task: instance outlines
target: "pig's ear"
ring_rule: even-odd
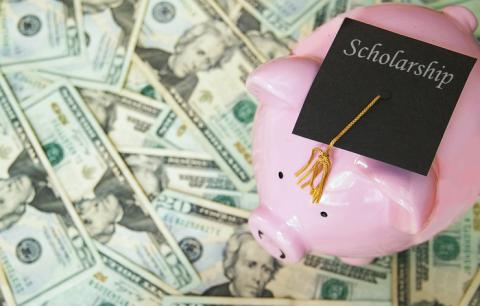
[[[477,19],[474,13],[465,7],[458,5],[454,5],[452,6],[448,6],[443,9],[442,12],[453,18],[457,23],[460,26],[469,33],[474,33],[478,25]]]
[[[301,108],[320,67],[320,62],[305,57],[291,56],[274,60],[260,66],[251,73],[246,83],[247,88],[261,103],[273,106],[286,107]]]

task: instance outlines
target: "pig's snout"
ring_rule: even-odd
[[[250,230],[257,241],[268,253],[282,262],[289,263],[294,263],[300,261],[306,253],[306,249],[297,231],[293,228],[289,226],[283,221],[275,216],[261,206],[253,212],[249,219]]]

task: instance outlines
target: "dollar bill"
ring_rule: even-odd
[[[147,134],[158,117],[166,117],[170,109],[166,104],[157,102],[140,95],[125,90],[117,91],[103,91],[83,88],[78,90],[80,94],[104,131],[109,137],[117,149],[133,147],[140,147],[144,146],[147,140]],[[174,147],[165,140],[161,139],[162,143],[161,146]]]
[[[61,187],[40,145],[3,78],[0,78],[0,132],[2,141],[0,145],[0,234],[0,261],[13,293],[14,300],[19,305],[25,305],[34,301],[38,302],[46,296],[71,285],[101,265],[101,260],[80,221],[66,193]]]
[[[168,105],[151,99],[142,95],[133,93],[127,90],[113,91],[103,91],[83,88],[79,90],[82,97],[84,99],[100,125],[110,138],[117,149],[122,150],[141,147],[179,149],[185,150],[194,149],[201,152],[198,142],[186,131],[185,125],[180,122],[177,117]]]
[[[248,191],[254,187],[251,150],[251,132],[256,105],[252,97],[245,90],[244,83],[249,73],[260,63],[254,54],[236,34],[240,31],[226,23],[212,6],[204,0],[188,1],[162,1],[156,0],[150,2],[143,28],[143,32],[136,50],[137,55],[144,61],[150,71],[146,73],[150,81],[180,118],[187,123],[191,131],[217,163],[227,174],[239,190]]]
[[[85,34],[87,38],[87,56],[80,60],[75,60],[65,64],[46,69],[49,72],[70,78],[73,84],[94,88],[120,89],[125,81],[131,58],[143,20],[148,0],[130,0],[108,1],[83,0],[82,5]]]
[[[197,274],[159,218],[154,213],[147,197],[89,111],[80,96],[70,84],[61,82],[53,85],[26,101],[22,105],[44,148],[52,165],[68,194],[74,202],[75,207],[90,235],[100,244],[106,246],[105,252],[120,254],[138,265],[151,272],[173,287],[184,291],[195,286],[199,281]]]
[[[430,6],[436,8],[441,8],[450,5],[462,5],[463,3],[469,1],[467,0],[395,0],[391,2],[410,3],[419,5]]]
[[[164,137],[152,137],[150,131],[157,118],[161,120],[169,116],[172,111],[168,105],[154,101],[144,96],[132,93],[131,91],[123,90],[104,91],[95,89],[80,88],[79,92],[96,118],[100,125],[110,138],[114,144],[116,148],[129,147],[143,147],[141,146],[177,148],[177,146],[173,144]],[[52,76],[28,71],[24,71],[7,74],[6,77],[18,101],[23,101],[61,79],[59,78],[52,78]]]
[[[162,104],[162,108],[169,110],[157,118],[147,133],[146,141],[143,143],[142,147],[159,148],[171,148],[204,153],[206,152],[192,134],[186,124],[182,122],[168,104],[166,104],[161,94],[157,92],[145,76],[145,72],[141,66],[141,61],[137,55],[133,55],[132,64],[127,77],[127,82],[125,88],[128,90],[155,100]]]
[[[462,5],[472,10],[477,16],[480,16],[480,3],[476,0],[331,0],[319,9],[316,11],[313,26],[309,26],[309,21],[305,21],[306,28],[302,30],[299,36],[300,39],[309,34],[309,29],[314,29],[340,14],[352,9],[359,7],[385,3],[400,3],[421,5],[436,9],[440,9],[449,5]],[[480,37],[480,31],[478,28],[475,34],[477,38]]]
[[[64,306],[68,300],[68,306],[83,306],[116,305],[136,305],[155,306],[162,305],[161,298],[150,291],[151,287],[142,280],[138,284],[122,277],[124,275],[118,275],[116,272],[106,268],[97,272],[87,280],[47,301],[41,306]]]
[[[469,211],[462,219],[434,237],[434,239],[414,247],[407,251],[398,254],[397,273],[395,286],[397,291],[397,306],[422,306],[426,305],[447,306],[453,306],[457,305],[465,292],[480,263],[480,225],[480,212],[480,204],[477,203],[474,209]]]
[[[476,306],[480,305],[480,269],[479,269],[476,274],[476,275],[472,280],[465,294],[458,305],[459,306]]]
[[[162,96],[151,84],[145,76],[145,72],[141,65],[141,60],[135,53],[132,58],[132,63],[127,78],[125,88],[131,91],[155,100],[163,104],[162,107],[168,110],[164,115],[157,117],[147,134],[145,141],[141,147],[160,148],[170,148],[205,153],[205,151],[189,130],[186,124],[182,122],[171,108],[165,101]]]
[[[359,7],[377,4],[379,4],[381,0],[332,0],[315,12],[315,20],[313,28],[320,26],[329,20],[349,10]]]
[[[190,131],[192,130],[187,125],[187,124],[180,120],[176,113],[167,105],[169,110],[164,116],[160,116],[156,118],[151,127],[147,132],[143,147],[150,148],[169,148],[194,152],[202,154],[208,154],[206,150],[199,142]]]
[[[80,0],[25,0],[23,1],[0,1],[0,8],[0,54],[0,67],[5,71],[11,71],[50,66],[54,63],[62,63],[74,58],[79,58],[83,56],[85,43],[83,32],[83,26]]]
[[[16,306],[15,300],[13,294],[13,293],[8,282],[7,277],[3,268],[1,264],[0,265],[0,306]]]
[[[248,10],[266,25],[269,26],[270,30],[280,37],[284,37],[293,33],[301,24],[306,22],[311,16],[323,6],[329,2],[325,0],[310,0],[300,1],[288,0],[280,1],[258,0],[241,0],[247,10]]]
[[[5,77],[11,89],[14,94],[17,101],[23,101],[34,95],[38,92],[46,88],[54,82],[50,79],[46,78],[40,74],[32,71],[18,71],[20,72],[6,73]]]
[[[386,301],[391,300],[391,280],[389,258],[382,262],[362,267],[349,266],[332,257],[309,255],[300,263],[281,267],[278,262],[263,250],[256,242],[246,226],[250,213],[170,190],[166,190],[152,202],[155,210],[171,230],[180,245],[201,276],[203,283],[192,291],[195,294],[210,296],[259,297],[291,298],[303,300],[310,299],[339,300],[355,301],[359,300]]]
[[[480,2],[476,0],[333,0],[329,2],[329,4],[318,11],[316,18],[315,27],[321,25],[327,20],[339,14],[356,7],[385,3],[400,3],[420,5],[435,9],[441,9],[448,6],[455,5],[461,5],[471,10],[477,17],[477,19],[480,18]],[[480,38],[480,27],[477,28],[474,34],[478,40]]]
[[[198,196],[212,201],[247,210],[254,210],[258,205],[258,195],[255,193],[247,193],[239,192],[230,180],[220,169],[213,159],[207,155],[193,152],[167,150],[161,149],[131,148],[131,149],[122,151],[122,155],[126,162],[145,191],[150,199],[154,199],[165,189],[173,189]]]
[[[69,301],[68,306],[96,306],[119,305],[128,305],[157,306],[162,304],[162,298],[169,294],[179,294],[178,292],[148,275],[131,266],[121,258],[114,259],[100,252],[106,267],[96,272],[90,277],[73,288],[67,290],[47,301],[43,306],[65,306],[65,301]]]
[[[219,7],[245,36],[248,39],[252,42],[252,44],[263,57],[268,60],[288,55],[296,42],[295,38],[293,36],[301,34],[299,33],[294,33],[291,35],[281,36],[277,36],[272,30],[253,14],[244,7],[241,2],[233,1],[224,1],[226,2],[217,1],[214,5],[218,5]]]
[[[164,298],[163,302],[163,306],[189,306],[193,305],[198,306],[391,306],[390,302],[357,301],[354,302],[350,301],[346,302],[342,301],[323,301],[301,300],[277,299],[265,299],[243,298],[206,297],[176,296],[169,296]]]
[[[129,91],[142,95],[157,101],[161,103],[166,103],[162,97],[160,93],[157,92],[153,86],[145,76],[143,71],[139,65],[141,61],[135,53],[132,55],[132,59],[130,67],[128,71],[126,81],[124,85],[124,88]]]

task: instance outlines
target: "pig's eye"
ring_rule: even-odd
[[[323,211],[319,214],[323,217],[327,217],[329,215],[324,211]]]
[[[263,233],[262,231],[258,230],[258,236],[261,240],[262,239]]]
[[[283,172],[279,171],[278,173],[278,177],[281,179],[283,179]]]
[[[286,257],[286,256],[282,250],[280,250],[281,254],[280,257],[281,259],[285,259]]]

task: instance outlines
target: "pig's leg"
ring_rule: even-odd
[[[354,257],[340,257],[340,260],[345,263],[351,265],[359,266],[364,265],[366,265],[372,262],[375,258],[375,257],[356,258]]]

